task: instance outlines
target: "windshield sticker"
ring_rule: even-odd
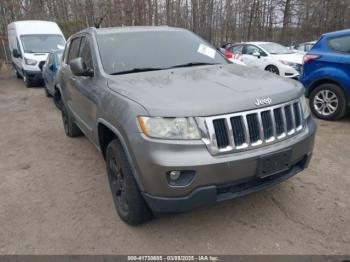
[[[57,48],[63,50],[64,48],[64,46],[59,44],[58,43]]]
[[[202,44],[200,44],[198,48],[197,52],[207,56],[213,59],[214,59],[216,54],[216,50],[212,48]]]

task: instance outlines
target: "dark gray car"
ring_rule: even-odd
[[[312,155],[316,127],[305,101],[302,87],[298,82],[282,78],[262,71],[231,64],[207,42],[187,30],[167,27],[125,27],[102,29],[87,29],[70,37],[65,49],[56,92],[62,103],[62,115],[66,134],[71,137],[85,134],[104,156],[113,198],[118,214],[127,223],[136,224],[146,221],[155,213],[184,212],[200,206],[234,198],[272,186],[291,177],[307,167]]]

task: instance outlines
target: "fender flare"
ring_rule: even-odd
[[[132,160],[131,154],[123,137],[120,131],[107,121],[105,119],[101,118],[97,118],[97,126],[96,130],[99,130],[98,129],[98,125],[101,124],[105,125],[108,128],[112,131],[120,142],[123,148],[131,167],[133,175],[138,186],[140,190],[140,191],[144,192],[144,188],[141,182],[139,172],[136,170],[133,159]],[[99,140],[99,136],[98,131],[97,132],[98,148],[102,153]]]
[[[332,82],[338,85],[343,91],[345,95],[347,101],[347,105],[350,106],[350,97],[349,90],[345,87],[343,83],[336,79],[331,77],[320,77],[311,82],[308,87],[305,91],[305,96],[308,97],[314,89],[315,88],[317,87],[317,82]]]

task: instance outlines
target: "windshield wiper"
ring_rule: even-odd
[[[136,73],[150,71],[162,70],[165,68],[133,68],[133,69],[122,71],[112,73],[109,75],[119,75],[123,74]]]
[[[192,62],[188,63],[172,66],[167,69],[174,68],[186,67],[197,66],[212,65],[216,65],[219,63],[213,63],[197,62]]]

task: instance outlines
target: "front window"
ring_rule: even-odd
[[[60,35],[23,35],[20,37],[23,47],[24,53],[46,53],[51,52],[58,49],[63,49],[65,44],[65,42],[64,38]]]
[[[178,30],[180,31],[138,31],[118,33],[117,32],[99,33],[97,39],[101,59],[105,72],[109,74],[119,74],[131,72],[136,72],[152,70],[159,70],[188,64],[189,66],[193,65],[208,64],[228,64],[227,60],[213,47],[202,39],[191,32]]]
[[[292,51],[286,47],[282,45],[275,43],[262,43],[259,45],[269,53],[272,54],[288,54],[292,53]]]

